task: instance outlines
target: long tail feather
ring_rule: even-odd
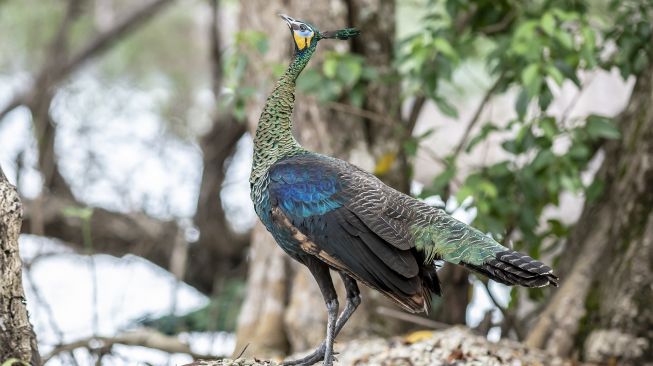
[[[554,275],[551,268],[536,260],[526,255],[511,250],[507,250],[496,253],[495,257],[480,265],[476,265],[464,263],[465,266],[478,272],[498,282],[508,285],[519,285],[527,287],[541,287],[549,285],[558,286],[558,277]]]

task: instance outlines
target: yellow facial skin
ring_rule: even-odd
[[[313,32],[305,32],[307,31],[302,32],[294,31],[293,34],[295,42],[299,50],[302,50],[308,47],[310,47],[314,34]]]

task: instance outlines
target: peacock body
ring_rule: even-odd
[[[345,161],[308,151],[300,146],[293,136],[291,117],[294,103],[295,81],[314,53],[318,41],[325,38],[348,39],[358,33],[351,29],[321,33],[310,24],[282,16],[289,25],[295,47],[295,55],[289,67],[281,77],[268,99],[261,115],[254,142],[254,160],[250,179],[251,195],[257,214],[283,250],[295,259],[308,266],[322,290],[329,315],[326,341],[310,356],[289,364],[311,364],[323,359],[330,365],[333,339],[360,301],[356,281],[378,290],[411,312],[428,311],[432,292],[440,295],[440,286],[433,260],[439,259],[468,267],[504,284],[537,287],[558,283],[549,267],[525,255],[510,250],[479,231],[453,218],[440,209],[429,206],[386,185],[374,176]],[[328,269],[337,270],[343,278],[347,291],[347,305],[340,317],[336,319],[338,305]]]

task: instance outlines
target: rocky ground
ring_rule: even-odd
[[[336,344],[337,357],[338,361],[336,365],[347,366],[351,365],[406,366],[473,365],[485,365],[489,366],[502,365],[518,366],[525,365],[578,365],[578,363],[558,358],[539,350],[532,350],[517,342],[506,340],[495,343],[487,341],[484,337],[476,335],[469,329],[462,327],[453,327],[445,330],[416,332],[406,336],[387,339],[375,338],[356,340]],[[239,359],[233,360],[226,359],[217,361],[197,361],[188,366],[237,366],[277,365],[274,361],[251,359]],[[292,359],[302,355],[295,355],[288,359]]]

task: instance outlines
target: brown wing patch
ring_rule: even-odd
[[[274,222],[290,230],[292,237],[299,242],[301,249],[307,253],[315,256],[321,259],[329,265],[340,270],[346,271],[346,268],[344,264],[329,254],[322,250],[304,234],[295,227],[281,210],[277,207],[273,207],[271,211]]]

